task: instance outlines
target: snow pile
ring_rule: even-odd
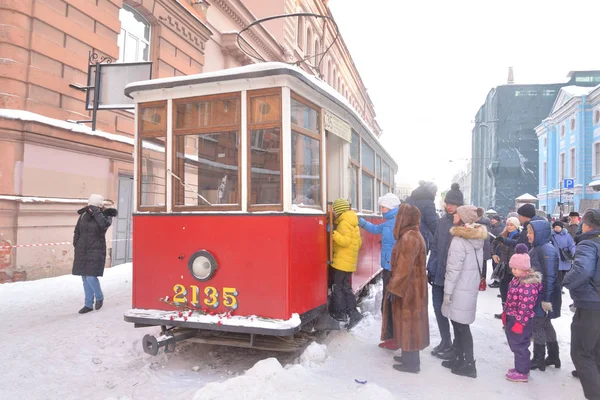
[[[328,359],[327,352],[327,347],[328,346],[314,342],[308,346],[298,359],[298,363],[306,367],[314,367],[322,364]]]
[[[295,365],[284,369],[276,358],[268,358],[257,363],[242,376],[236,377],[222,383],[210,383],[195,393],[194,400],[220,400],[227,397],[249,400],[255,399],[268,400],[297,400],[310,398],[311,400],[330,399],[393,400],[394,396],[387,390],[373,384],[359,384],[346,377],[338,379],[323,376],[318,373],[318,369],[307,368],[301,365]]]

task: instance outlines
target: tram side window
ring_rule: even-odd
[[[138,131],[139,141],[138,199],[138,209],[145,211],[160,211],[165,209],[166,203],[166,102],[161,104],[141,104],[140,107]]]
[[[292,196],[293,204],[304,206],[321,207],[321,149],[319,115],[317,108],[293,94],[291,105],[292,143]]]
[[[374,193],[376,178],[375,173],[376,159],[374,150],[364,142],[361,143],[362,171],[362,211],[375,211],[374,202]]]
[[[174,158],[173,198],[175,207],[187,209],[239,209],[239,145],[240,101],[239,94],[210,96],[201,98],[177,100],[174,105],[175,125],[173,132]]]
[[[281,88],[261,90],[248,93],[249,158],[250,168],[249,194],[248,199],[249,207],[264,206],[269,209],[274,205],[281,207],[282,202],[281,163],[281,106]]]
[[[359,176],[360,172],[360,138],[357,133],[353,129],[352,134],[352,139],[350,147],[350,164],[348,170],[350,178],[350,190],[349,197],[351,204],[352,208],[358,210],[359,206],[358,199],[358,187],[360,180]]]

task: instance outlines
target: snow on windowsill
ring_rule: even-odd
[[[286,329],[298,327],[301,323],[300,315],[295,312],[289,320],[271,319],[254,316],[230,316],[230,318],[218,314],[214,315],[208,315],[195,312],[190,316],[187,311],[182,314],[187,317],[187,322],[191,322],[209,324],[219,324],[227,326],[234,326],[260,328],[275,329]],[[169,311],[149,309],[132,309],[123,315],[127,317],[155,319],[166,321],[184,321],[183,316],[179,318],[179,311]]]
[[[28,122],[36,122],[63,129],[78,133],[101,137],[112,141],[116,141],[132,145],[134,144],[134,139],[124,136],[110,133],[98,130],[94,131],[88,126],[60,120],[43,116],[29,111],[9,109],[0,109],[0,118],[25,121]]]
[[[0,200],[15,201],[21,203],[52,203],[75,204],[88,204],[88,199],[57,198],[47,197],[20,196],[4,195],[0,195]],[[104,202],[111,205],[114,203],[111,201],[106,201]]]

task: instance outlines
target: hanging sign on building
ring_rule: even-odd
[[[339,137],[349,142],[353,141],[352,140],[352,130],[350,125],[341,119],[330,112],[324,109],[323,117],[325,130],[326,130]]]

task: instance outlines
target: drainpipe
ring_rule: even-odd
[[[585,128],[586,124],[585,117],[585,111],[587,99],[586,95],[582,95],[581,123],[579,127],[580,137],[577,144],[577,150],[576,158],[579,158],[583,164],[583,170],[579,173],[581,173],[582,186],[582,195],[580,201],[580,205],[583,200],[587,199],[586,198],[586,172],[585,170],[586,166],[584,161],[586,157],[585,158],[585,153],[581,153],[581,151],[585,146]]]
[[[545,170],[546,180],[545,184],[546,190],[546,211],[548,215],[549,209],[549,201],[548,180],[549,182],[548,175],[548,168],[549,154],[548,149],[550,141],[549,138],[549,133],[547,125],[547,123],[544,119],[543,124],[545,130],[546,140],[546,149],[545,147],[546,155],[546,172]]]

